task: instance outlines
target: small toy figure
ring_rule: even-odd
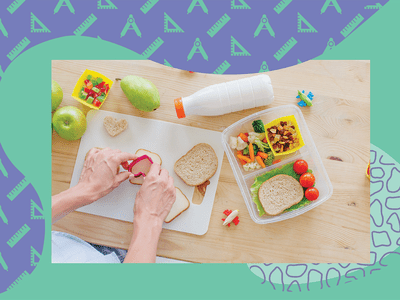
[[[232,222],[236,225],[238,225],[240,221],[239,220],[238,216],[239,210],[233,210],[235,211],[230,210],[226,210],[223,212],[227,217],[225,220],[223,217],[222,221],[224,221],[223,224],[225,226],[226,226],[230,227],[230,223]]]
[[[304,89],[302,92],[298,91],[298,95],[295,97],[301,99],[301,101],[297,103],[300,107],[311,106],[312,106],[312,101],[314,96],[311,91],[307,95],[303,94],[305,93]],[[307,102],[309,103],[306,103]]]

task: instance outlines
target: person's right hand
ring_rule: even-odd
[[[172,207],[176,199],[176,192],[173,178],[169,174],[167,170],[161,168],[159,164],[153,163],[150,170],[146,176],[142,185],[136,196],[134,208],[134,223],[139,225],[149,223],[146,221],[155,221],[157,225],[161,226]]]

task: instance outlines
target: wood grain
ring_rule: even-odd
[[[267,225],[258,225],[251,219],[225,154],[208,232],[203,237],[164,229],[160,239],[157,255],[191,262],[214,263],[369,263],[370,232],[369,225],[369,182],[364,173],[369,159],[370,137],[370,61],[311,61],[285,69],[269,72],[274,87],[275,99],[271,105],[215,117],[190,116],[184,119],[177,119],[172,99],[191,94],[209,85],[255,75],[215,75],[189,72],[171,68],[149,61],[52,61],[52,78],[62,86],[64,93],[62,106],[73,105],[87,113],[88,109],[70,97],[73,88],[78,78],[86,68],[93,69],[113,79],[133,74],[149,79],[158,87],[161,98],[161,107],[152,113],[140,112],[131,105],[116,81],[102,109],[106,110],[213,130],[222,131],[231,124],[253,113],[269,108],[299,102],[295,97],[297,89],[312,91],[315,95],[313,107],[301,109],[334,188],[333,196],[320,206],[296,218]],[[90,242],[127,249],[132,233],[132,223],[77,212],[73,212],[53,225],[53,229],[70,233]],[[67,142],[54,133],[52,145],[52,195],[68,190],[80,141]],[[221,225],[224,209],[240,209],[240,224],[229,228]]]

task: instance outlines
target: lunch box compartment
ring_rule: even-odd
[[[273,223],[295,217],[304,213],[318,206],[330,198],[333,192],[333,188],[308,128],[302,113],[300,109],[294,105],[286,105],[265,110],[251,115],[231,125],[222,134],[222,140],[223,146],[242,194],[251,217],[255,223],[262,224]],[[252,200],[250,188],[254,181],[255,177],[259,176],[273,169],[279,168],[298,159],[305,159],[316,178],[315,186],[319,191],[319,198],[309,204],[294,211],[283,213],[277,216],[260,216],[256,205]],[[281,159],[281,162],[262,169],[246,172],[241,165],[236,157],[236,150],[231,149],[229,145],[229,137],[236,136],[240,133],[253,131],[252,121],[260,119],[266,124],[276,119],[294,114],[305,145],[293,153],[279,156],[275,159]]]

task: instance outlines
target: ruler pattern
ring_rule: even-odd
[[[145,58],[164,64],[164,60],[171,62],[175,68],[213,74],[225,59],[229,61],[230,67],[224,70],[224,74],[254,73],[259,71],[261,63],[266,62],[262,70],[270,71],[288,67],[314,58],[331,49],[332,40],[337,47],[343,39],[347,38],[369,18],[383,9],[388,0],[384,0],[375,4],[368,0],[352,1],[320,0],[322,1],[293,0],[269,1],[245,0],[229,0],[213,1],[195,0],[174,2],[170,0],[125,1],[121,0],[87,0],[77,5],[77,1],[59,0],[44,5],[38,0],[17,0],[2,4],[6,14],[1,16],[0,25],[0,37],[2,44],[0,48],[0,65],[4,71],[10,63],[23,52],[46,39],[52,39],[67,35],[86,36],[118,44],[139,53]],[[207,64],[199,54],[188,60],[187,58],[193,46],[192,41],[197,38],[201,40],[204,51],[208,55]],[[16,17],[27,19],[31,17],[31,34],[17,34],[24,31],[22,27],[11,27],[12,19]],[[276,53],[292,36],[298,45],[281,56]],[[231,36],[235,36],[235,50],[232,50]]]
[[[30,274],[38,264],[43,248],[44,239],[45,219],[44,211],[39,196],[38,196],[29,179],[16,169],[6,155],[0,144],[0,242],[0,293],[16,287]],[[18,14],[23,10],[19,9],[15,14]]]

